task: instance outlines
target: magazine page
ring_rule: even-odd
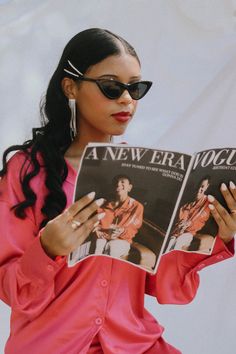
[[[96,191],[96,198],[105,198],[104,204],[99,208],[99,212],[104,212],[105,216],[94,229],[84,243],[68,257],[68,265],[72,266],[86,257],[93,256],[104,256],[113,257],[130,263],[152,273],[156,270],[157,262],[161,252],[170,220],[188,167],[191,156],[174,152],[157,150],[120,144],[89,144],[84,153],[75,188],[74,202],[91,191]]]
[[[164,253],[174,250],[179,250],[189,252],[195,252],[203,254],[211,254],[213,249],[218,228],[216,223],[211,215],[207,195],[212,195],[227,209],[228,209],[220,191],[220,187],[223,182],[228,186],[230,181],[236,183],[236,150],[231,148],[225,148],[223,149],[211,149],[200,152],[196,154],[186,185],[179,204],[178,210],[165,247]]]

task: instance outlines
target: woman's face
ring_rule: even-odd
[[[79,135],[86,135],[88,139],[109,140],[111,135],[119,135],[123,134],[134,114],[138,102],[132,99],[127,90],[126,89],[118,99],[110,99],[104,96],[97,84],[93,82],[81,81],[77,87],[76,94],[77,111]],[[95,79],[103,78],[106,79],[113,79],[125,83],[131,83],[141,79],[141,75],[140,66],[136,58],[124,52],[122,54],[110,56],[97,64],[90,67],[87,71],[84,76]]]

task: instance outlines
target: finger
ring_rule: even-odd
[[[228,226],[221,217],[220,215],[214,206],[215,205],[210,204],[209,206],[212,215],[218,225],[219,229],[218,228],[219,236],[223,241],[225,243],[226,243],[230,242],[235,235],[235,226],[230,228]]]
[[[221,227],[225,227],[225,223],[221,216],[213,204],[209,204],[209,208],[211,212],[211,214],[219,227],[219,228]]]
[[[96,226],[98,221],[100,221],[105,215],[105,213],[98,213],[89,219],[84,222],[74,233],[77,238],[79,244],[82,244],[84,241]]]
[[[223,184],[222,182],[220,190],[230,210],[232,210],[236,209],[236,201],[231,193],[224,182]]]
[[[210,202],[214,207],[218,213],[224,221],[228,221],[229,222],[231,218],[229,213],[227,211],[213,196],[209,195],[208,194],[208,199]],[[212,210],[210,206],[208,207]]]
[[[65,210],[65,212],[66,216],[71,217],[71,219],[81,210],[87,205],[91,203],[95,196],[95,192],[92,192],[88,194],[81,198],[70,206],[69,208]]]
[[[216,217],[217,218],[216,222],[218,220],[219,222],[219,217],[221,220],[220,225],[223,225],[222,222],[229,228],[233,229],[235,227],[235,223],[233,218],[232,217],[228,212],[213,196],[209,195],[208,196],[208,200],[209,200],[211,204],[209,206],[210,209],[214,218]],[[217,222],[218,226],[219,224],[218,222]]]
[[[236,202],[236,187],[233,181],[230,181],[229,186],[231,192]]]
[[[105,201],[104,198],[101,198],[96,200],[88,206],[86,207],[81,211],[74,216],[73,220],[77,220],[82,223],[86,222],[90,217],[93,213],[97,211],[98,207],[100,207],[104,202]]]

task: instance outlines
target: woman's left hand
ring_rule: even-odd
[[[226,244],[231,241],[234,237],[236,233],[236,187],[234,183],[230,181],[229,185],[229,189],[223,182],[221,188],[221,192],[226,202],[228,207],[231,212],[230,213],[212,196],[208,194],[208,199],[210,203],[209,206],[212,215],[218,225],[218,232],[219,236],[223,241]]]

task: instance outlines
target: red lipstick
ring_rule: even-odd
[[[129,112],[119,112],[111,115],[118,121],[121,122],[127,122],[131,117],[131,113]]]

